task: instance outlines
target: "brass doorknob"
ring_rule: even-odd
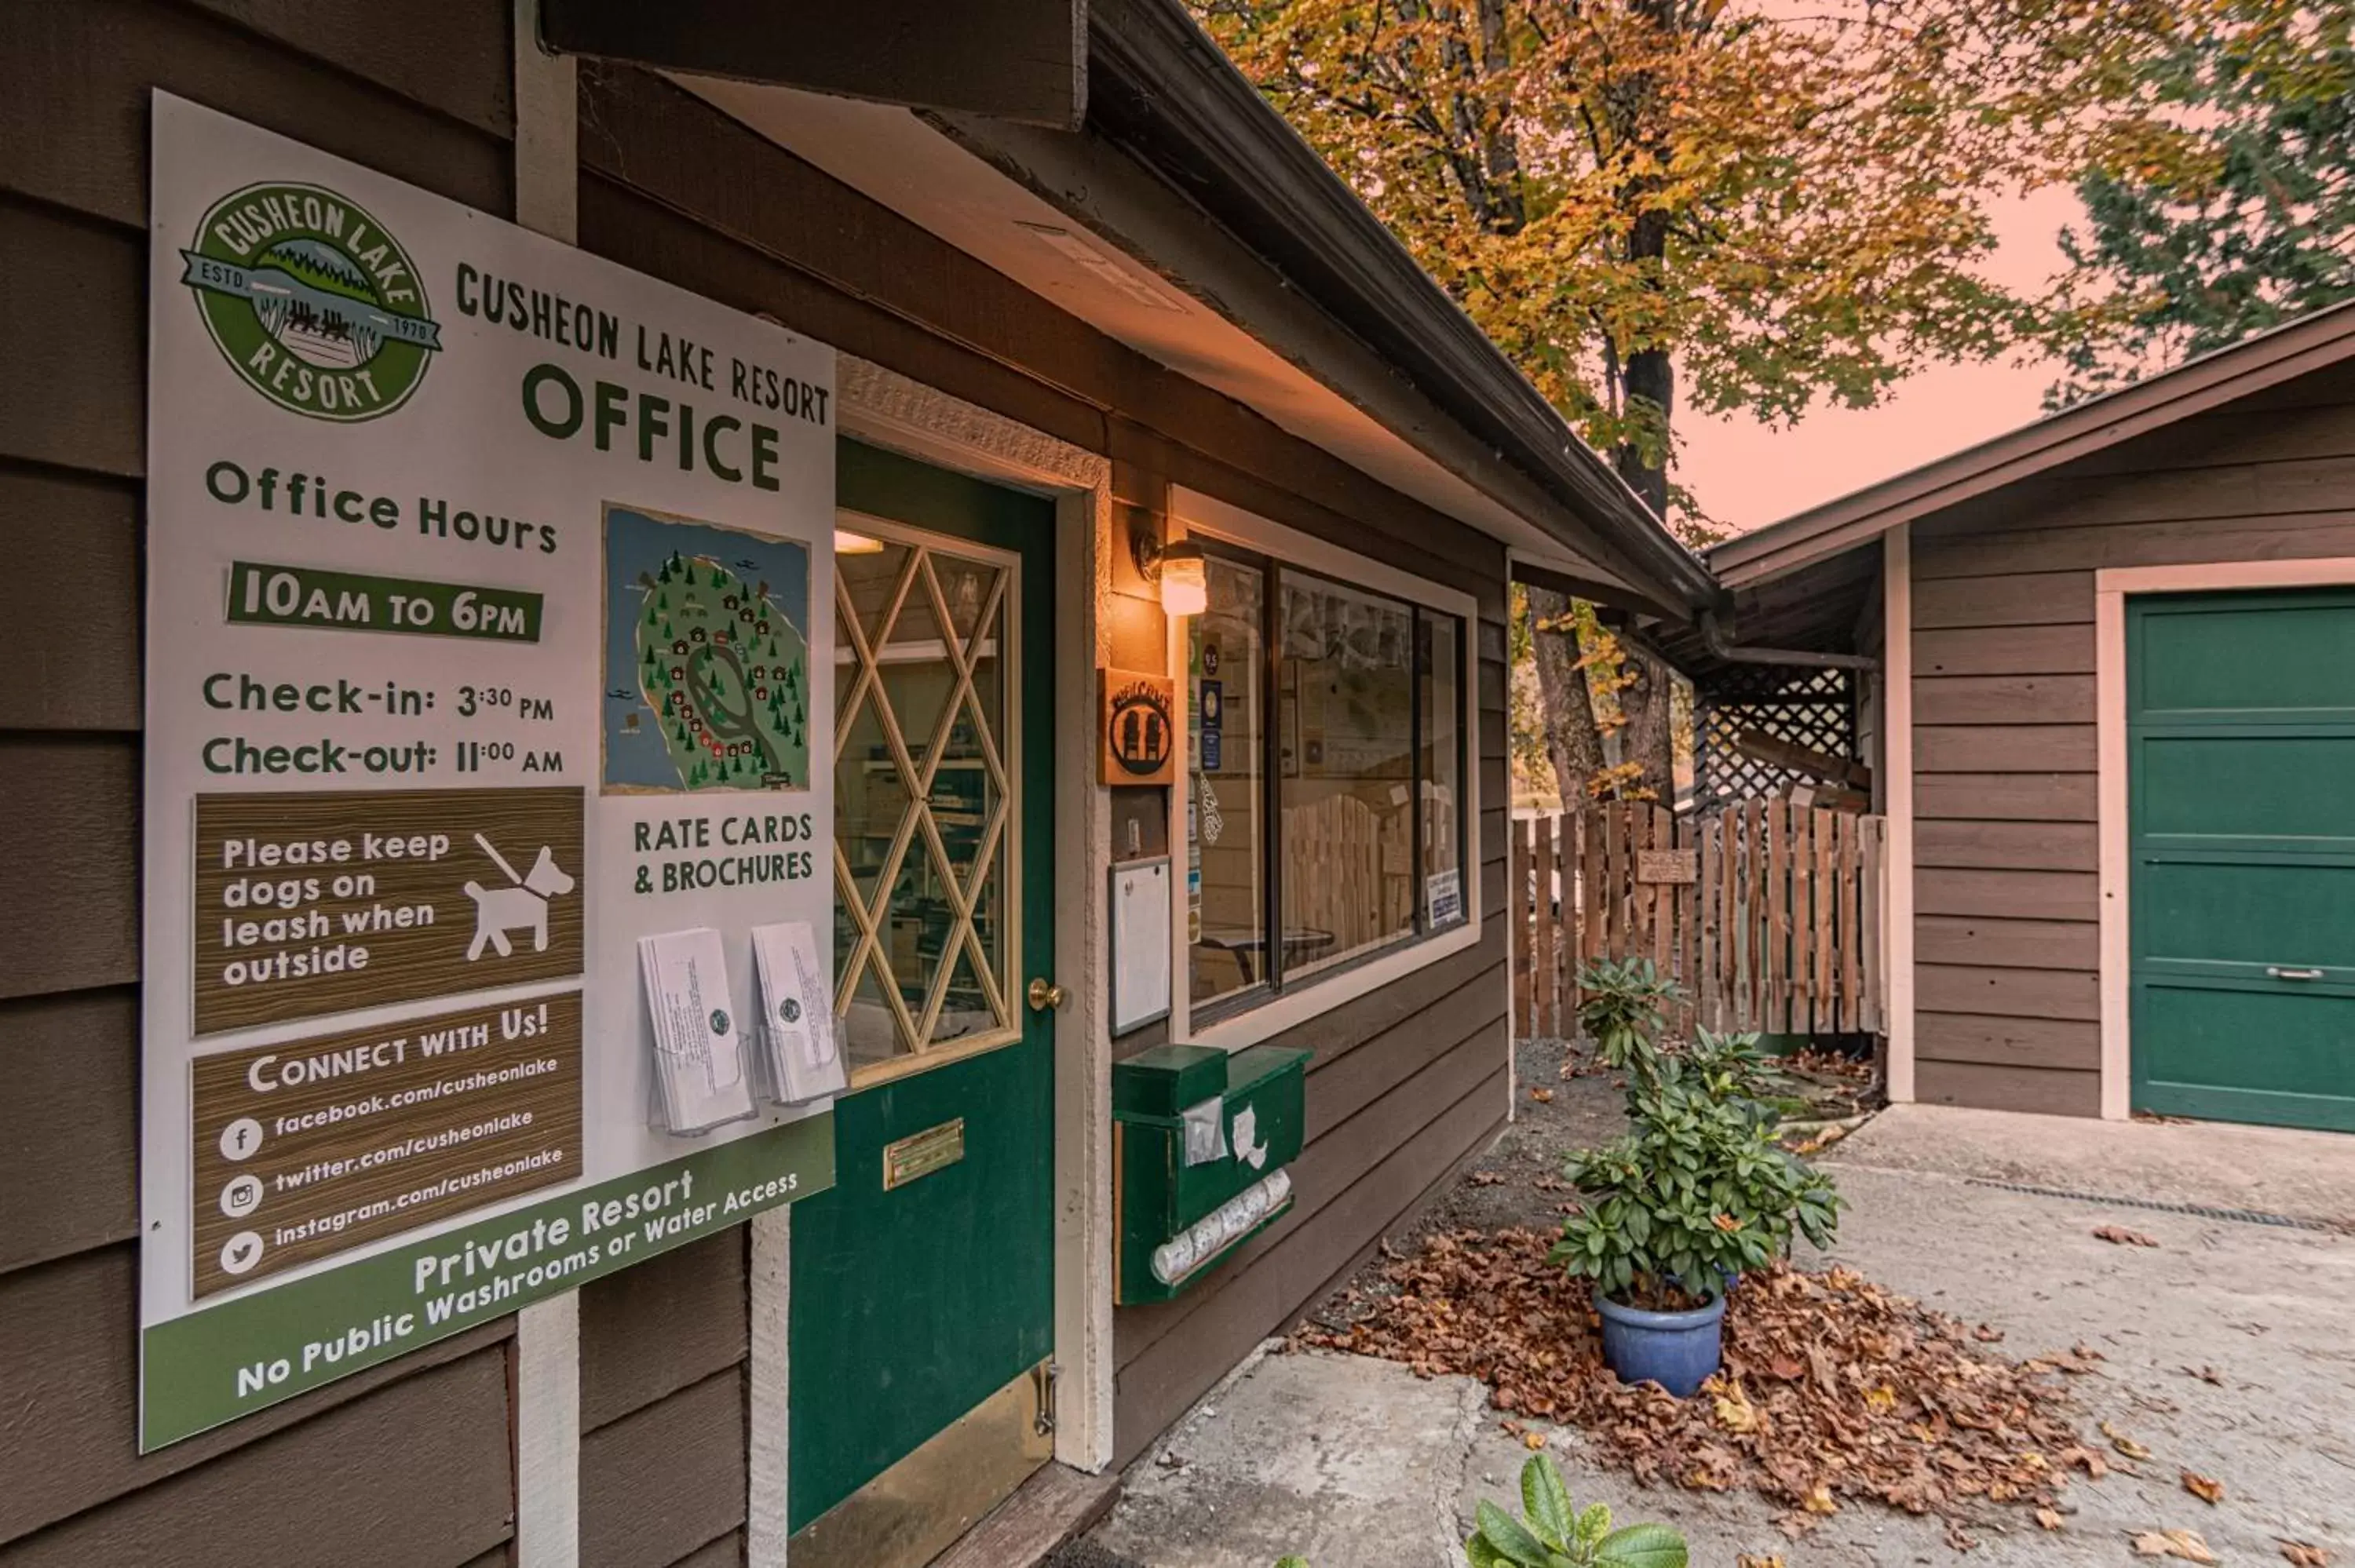
[[[1029,981],[1027,990],[1027,1001],[1032,1011],[1044,1011],[1060,1008],[1065,1001],[1067,994],[1064,988],[1039,976]]]

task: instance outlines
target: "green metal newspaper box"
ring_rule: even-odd
[[[1133,1305],[1170,1299],[1200,1278],[1285,1211],[1293,1201],[1290,1167],[1303,1147],[1306,1051],[1263,1046],[1231,1054],[1209,1046],[1159,1046],[1113,1067],[1118,1213],[1117,1301]]]

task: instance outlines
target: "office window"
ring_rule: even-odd
[[[1188,620],[1188,692],[1189,997],[1197,1006],[1256,986],[1263,971],[1266,928],[1266,778],[1268,733],[1264,700],[1266,575],[1259,565],[1220,555],[1206,559],[1208,609]]]
[[[1189,993],[1197,1021],[1211,1020],[1465,919],[1460,801],[1465,760],[1462,706],[1463,620],[1406,600],[1226,547],[1207,546],[1208,609],[1189,622],[1188,663]]]

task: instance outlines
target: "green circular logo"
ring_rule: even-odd
[[[409,400],[441,345],[419,274],[408,253],[365,209],[324,186],[267,182],[247,187],[218,202],[200,221],[193,248],[183,251],[185,275],[213,342],[245,381],[273,402],[300,415],[340,422],[357,422],[389,414]]]

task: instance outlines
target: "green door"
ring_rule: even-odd
[[[1026,986],[1052,973],[1052,503],[846,440],[840,447],[837,550],[837,1012],[852,1071],[851,1089],[837,1105],[837,1185],[795,1207],[791,1224],[789,1510],[796,1565],[922,1563],[1044,1460],[1051,1447],[1044,1401],[1052,1328],[1052,1015],[1026,1004]]]
[[[2331,590],[2133,597],[2126,616],[2130,852],[2132,1097],[2136,1108],[2209,1118],[2355,1131],[2355,591]]]

